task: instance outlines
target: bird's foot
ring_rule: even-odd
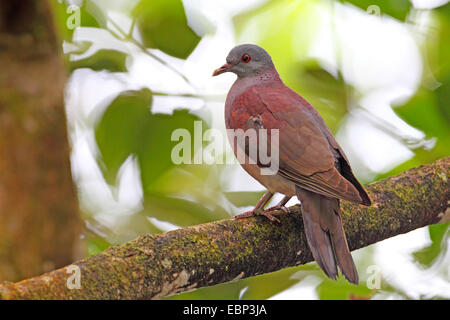
[[[280,223],[280,220],[268,212],[270,210],[264,210],[258,215],[262,215],[266,217],[271,221],[275,222]]]
[[[286,206],[282,205],[276,205],[272,207],[269,208],[265,210],[268,210],[266,211],[280,210],[288,214],[289,212],[290,214],[290,211]]]
[[[253,210],[238,214],[233,217],[236,219],[246,218],[259,215],[265,216],[267,218],[271,221],[277,222],[280,223],[280,220],[268,212],[271,209],[267,210],[257,209],[253,209]]]

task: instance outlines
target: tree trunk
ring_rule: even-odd
[[[65,119],[63,94],[66,77],[65,68],[59,51],[60,45],[54,30],[52,13],[48,1],[16,0],[0,2],[0,280],[17,281],[65,265],[73,261],[74,246],[78,241],[81,223],[78,214],[78,208],[70,171],[70,158]]]

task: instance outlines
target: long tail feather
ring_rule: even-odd
[[[334,198],[330,198],[296,187],[297,195],[302,205],[302,213],[306,237],[314,258],[320,267],[329,278],[336,279],[338,273],[337,268],[338,266],[342,273],[351,283],[358,284],[358,276],[356,268],[349,250],[342,224],[340,213],[340,207],[339,200]]]

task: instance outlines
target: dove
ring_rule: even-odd
[[[257,159],[251,158],[249,147],[235,142],[235,137],[229,138],[236,157],[239,151],[246,153],[245,161],[239,163],[248,173],[265,187],[267,191],[252,210],[235,216],[237,218],[243,218],[255,215],[263,215],[273,221],[280,221],[270,213],[270,209],[277,208],[287,211],[285,204],[295,195],[300,202],[304,229],[308,245],[316,262],[326,275],[332,279],[338,279],[338,268],[347,280],[353,284],[358,284],[358,274],[347,243],[340,212],[340,201],[345,200],[368,206],[372,205],[369,196],[353,174],[348,159],[317,110],[300,95],[283,83],[270,55],[261,47],[251,44],[243,44],[235,47],[229,52],[225,64],[213,72],[213,77],[231,71],[238,76],[228,93],[225,104],[225,120],[227,131],[234,130],[254,130],[258,132],[264,129],[267,134],[267,141],[258,140],[253,146],[259,149],[266,143],[278,151],[278,163],[276,172],[269,174],[263,174],[264,165],[257,154]],[[285,195],[276,206],[269,209],[264,208],[276,192]],[[271,133],[277,131],[277,137]]]

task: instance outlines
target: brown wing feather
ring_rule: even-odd
[[[315,117],[322,131],[326,136],[328,141],[331,146],[336,152],[335,158],[338,160],[338,167],[339,173],[352,183],[355,188],[357,189],[362,200],[362,204],[369,206],[371,205],[371,201],[368,195],[363,187],[356,178],[353,173],[348,160],[343,150],[335,139],[325,122],[316,109],[311,106],[308,102],[299,96],[303,103],[310,111]]]
[[[280,166],[279,174],[308,190],[330,197],[338,198],[360,203],[367,203],[368,196],[349,170],[351,180],[343,176],[335,166],[340,163],[335,154],[343,153],[339,146],[321,117],[313,107],[288,87],[283,86],[279,88],[271,88],[270,92],[261,88],[255,87],[247,93],[254,95],[253,101],[264,105],[267,112],[262,115],[265,128],[269,129],[276,128],[280,129],[279,138]],[[343,161],[347,162],[344,154]]]

